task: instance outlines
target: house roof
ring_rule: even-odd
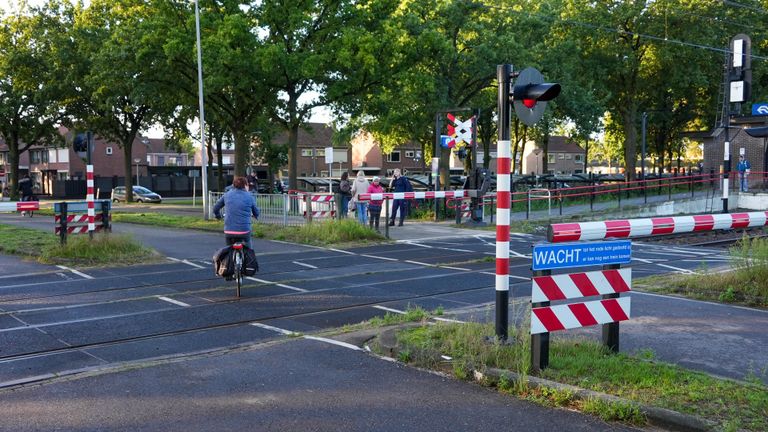
[[[298,134],[298,145],[305,147],[329,147],[332,145],[333,129],[326,124],[320,123],[307,123],[306,127],[300,127]],[[274,142],[280,144],[286,144],[288,141],[288,131],[283,131],[274,138]]]
[[[578,144],[573,141],[568,137],[561,136],[550,136],[549,141],[548,148],[548,152],[579,153],[584,153],[584,149]]]

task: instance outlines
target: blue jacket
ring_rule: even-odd
[[[737,167],[738,172],[743,173],[747,170],[751,170],[751,166],[749,162],[745,159],[745,160],[738,162]]]
[[[251,216],[258,219],[260,212],[257,206],[254,198],[248,191],[241,189],[234,188],[226,193],[215,203],[213,210],[216,217],[221,218],[220,210],[226,206],[226,212],[224,222],[224,232],[230,234],[243,234],[251,232]]]
[[[401,176],[395,179],[392,184],[393,192],[412,192],[413,189],[407,177],[401,175]]]

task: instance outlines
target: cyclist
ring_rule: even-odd
[[[31,179],[29,175],[25,173],[24,177],[19,180],[18,185],[18,189],[21,193],[21,201],[33,201],[33,184]],[[22,215],[26,215],[27,211],[22,211]]]
[[[260,211],[256,204],[254,197],[246,190],[247,182],[246,178],[242,177],[235,177],[233,181],[233,188],[218,199],[213,208],[214,214],[217,219],[221,219],[221,209],[226,206],[226,213],[224,219],[224,232],[227,246],[238,242],[242,242],[249,248],[251,248],[251,217],[258,219]]]

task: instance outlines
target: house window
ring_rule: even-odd
[[[399,150],[397,151],[393,151],[389,154],[387,156],[387,162],[392,162],[397,163],[401,162],[401,155]]]
[[[0,164],[5,164],[7,159],[7,152],[0,152]]]
[[[108,155],[112,155],[113,153],[113,148],[111,147],[106,147],[106,154]]]
[[[301,149],[301,156],[306,157],[312,157],[313,154],[312,149]]]
[[[157,165],[160,166],[164,166],[165,164],[165,160],[164,156],[157,156]],[[226,164],[227,162],[225,161],[224,163]]]
[[[316,156],[320,157],[324,157],[325,155],[325,149],[323,148],[319,148],[321,149],[315,149],[315,152]]]
[[[415,157],[415,151],[411,150],[407,150],[406,152],[405,150],[405,157],[407,158],[411,158],[411,159]]]
[[[558,159],[560,160],[564,160],[565,158],[565,154],[561,153],[558,153]]]
[[[566,160],[571,160],[572,156],[571,154],[566,154],[565,157]]]
[[[49,161],[49,154],[48,150],[40,150],[41,161],[44,163],[48,163]]]
[[[583,156],[579,154],[575,154],[577,155],[574,155],[574,161],[579,163],[583,162]]]
[[[555,163],[556,159],[555,154],[548,154],[547,157],[548,163],[552,163],[551,164]]]
[[[39,154],[37,151],[30,151],[30,161],[33,165],[34,164],[40,163],[40,159]]]

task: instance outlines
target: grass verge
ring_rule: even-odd
[[[33,259],[46,264],[63,264],[81,266],[120,265],[129,265],[156,261],[159,256],[156,252],[141,245],[127,235],[99,234],[95,235],[92,242],[87,235],[69,236],[67,245],[61,246],[58,237],[53,234],[37,230],[0,224],[0,252],[22,256]]]
[[[654,361],[652,352],[645,351],[639,356],[611,353],[595,342],[583,340],[565,339],[553,341],[550,348],[550,366],[539,375],[543,378],[620,397],[628,402],[608,402],[598,399],[579,400],[569,391],[528,385],[526,378],[513,382],[503,378],[497,382],[486,382],[500,391],[542,404],[580,410],[608,420],[640,425],[646,422],[638,404],[660,407],[700,417],[716,423],[723,430],[740,430],[759,431],[768,430],[768,388],[756,377],[749,382],[738,382],[720,379],[673,365]],[[419,367],[428,368],[452,374],[461,379],[470,379],[473,370],[481,371],[487,368],[505,369],[524,377],[529,375],[530,347],[528,333],[510,334],[513,344],[492,343],[494,332],[494,325],[442,323],[401,330],[397,335],[400,360]]]
[[[673,294],[695,299],[738,304],[755,307],[768,307],[768,240],[761,238],[745,238],[730,249],[730,271],[713,273],[704,268],[700,268],[696,275],[674,275],[656,276],[639,279],[634,283],[637,287],[647,291],[668,294]]]
[[[253,237],[322,246],[379,242],[385,240],[382,235],[360,224],[352,219],[338,220],[318,222],[297,227],[284,227],[255,223],[252,227]],[[172,215],[157,213],[113,213],[113,223],[129,223],[211,231],[219,232],[223,231],[223,222],[215,219],[207,221],[195,216]]]

